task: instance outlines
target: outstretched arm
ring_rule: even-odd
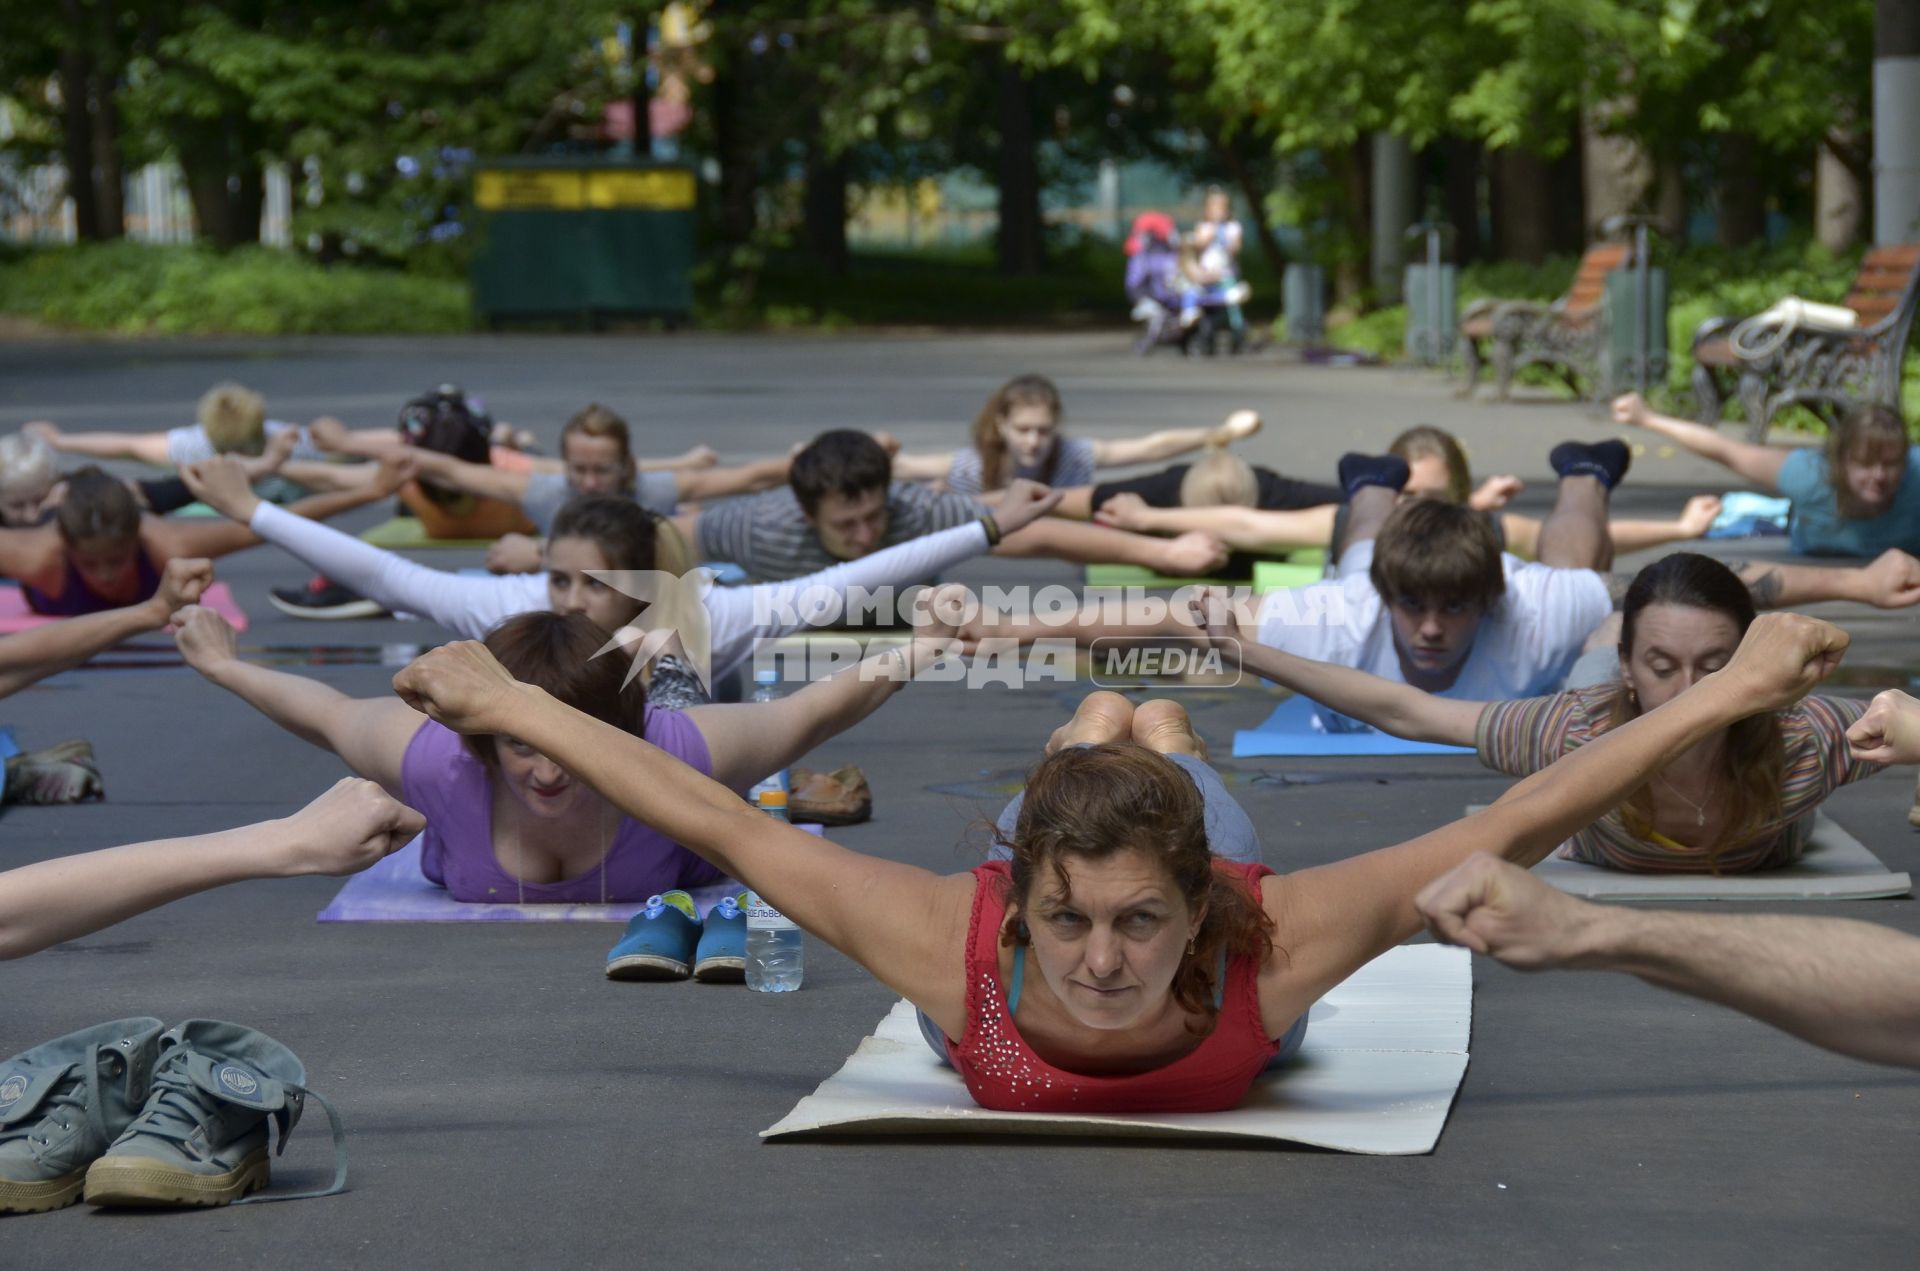
[[[189,556],[214,558],[264,542],[250,527],[251,517],[262,502],[253,492],[240,463],[228,455],[184,467],[180,474],[194,496],[228,517],[228,521],[185,521],[146,517],[141,531],[160,559]],[[381,462],[375,479],[339,492],[308,496],[284,508],[289,515],[319,521],[392,495],[411,473],[411,462],[405,460]]]
[[[1251,410],[1239,410],[1228,416],[1222,424],[1209,428],[1188,428],[1160,430],[1141,437],[1122,439],[1092,439],[1095,465],[1099,467],[1120,466],[1161,462],[1211,446],[1224,446],[1258,432],[1262,425],[1260,417]]]
[[[1172,576],[1202,576],[1221,566],[1228,555],[1218,540],[1200,533],[1165,539],[1049,516],[1003,538],[993,554],[1010,557],[1050,557],[1080,563],[1103,562],[1138,565]]]
[[[1359,966],[1415,933],[1423,922],[1413,900],[1423,888],[1477,851],[1489,851],[1524,867],[1536,863],[1574,831],[1619,804],[1659,763],[1741,718],[1792,704],[1830,671],[1847,645],[1847,634],[1823,622],[1790,613],[1757,618],[1726,668],[1697,682],[1677,697],[1524,779],[1488,809],[1407,842],[1330,865],[1265,880],[1267,907],[1280,929],[1288,957],[1271,959],[1262,975],[1263,1011],[1270,1022],[1285,1023]]]
[[[1643,427],[1666,437],[1694,454],[1721,464],[1745,479],[1769,492],[1777,493],[1779,472],[1790,452],[1786,449],[1754,444],[1730,438],[1709,427],[1653,412],[1639,393],[1629,393],[1614,399],[1611,406],[1613,419],[1622,425]]]
[[[150,599],[128,607],[79,616],[33,628],[0,639],[0,697],[8,696],[43,678],[80,665],[98,653],[138,635],[164,627],[176,610],[196,602],[213,579],[212,567],[207,560],[174,559],[166,564],[157,593]]]
[[[1879,926],[1845,919],[1659,912],[1589,904],[1566,894],[1512,865],[1480,853],[1424,889],[1416,902],[1435,936],[1523,969],[1609,970],[1629,973],[1659,987],[1728,1006],[1822,1047],[1872,1062],[1920,1068],[1920,939]]]
[[[678,499],[684,501],[696,501],[759,492],[787,483],[790,461],[787,457],[728,467],[714,467],[675,470]]]
[[[357,700],[317,681],[241,661],[237,656],[233,629],[220,614],[199,606],[190,606],[176,616],[176,639],[185,661],[215,685],[225,688],[301,739],[338,755],[356,774],[374,781],[397,798],[402,794],[402,766],[406,749],[424,720],[418,713],[390,698]]]
[[[53,448],[64,453],[102,459],[129,458],[155,466],[166,466],[171,462],[165,433],[86,432],[82,433],[67,433],[49,421],[29,421],[21,431],[42,437]]]
[[[16,958],[98,931],[168,902],[221,885],[250,879],[314,874],[343,875],[359,872],[399,848],[425,827],[421,816],[360,779],[345,778],[293,816],[217,833],[124,846],[56,858],[0,873],[0,959]]]
[[[951,626],[930,626],[915,637],[878,652],[828,678],[808,684],[795,693],[769,703],[699,706],[686,712],[708,741],[714,779],[737,791],[798,760],[817,747],[867,718],[923,669],[954,649]],[[957,612],[966,589],[954,587],[937,590],[925,603]]]
[[[1228,596],[1206,588],[1190,601],[1190,615],[1197,626],[1203,624],[1209,641],[1228,661],[1343,714],[1401,738],[1461,746],[1474,746],[1478,719],[1488,703],[1445,698],[1353,668],[1307,659],[1258,642],[1241,639],[1227,612]]]
[[[964,1010],[963,954],[973,891],[971,876],[940,877],[922,869],[853,852],[760,814],[727,789],[638,737],[575,711],[540,689],[514,681],[483,645],[465,641],[432,650],[395,676],[395,690],[409,703],[457,732],[510,734],[556,762],[636,820],[642,821],[751,887],[806,930],[865,966],[877,978],[927,1011],[950,1035],[962,1027]]]
[[[1851,600],[1885,609],[1905,608],[1920,602],[1920,560],[1898,549],[1889,549],[1865,567],[1828,567],[1769,562],[1727,562],[1749,590],[1758,609],[1791,608],[1824,601]]]

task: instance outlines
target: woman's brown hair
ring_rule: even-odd
[[[1206,1033],[1216,1015],[1214,974],[1223,948],[1231,956],[1251,956],[1262,962],[1271,951],[1275,928],[1252,887],[1212,857],[1206,837],[1203,799],[1194,781],[1167,757],[1129,741],[1061,749],[1038,765],[1029,776],[1024,800],[1011,841],[1010,916],[1027,910],[1037,878],[1048,868],[1062,893],[1069,891],[1071,860],[1101,860],[1126,851],[1142,851],[1164,868],[1192,911],[1203,913],[1200,929],[1174,977],[1171,991],[1179,1007],[1208,1021],[1195,1032]],[[1024,922],[1009,922],[1001,943],[1024,944],[1029,941]]]
[[[1063,406],[1058,390],[1050,380],[1037,374],[1025,374],[1010,380],[991,396],[975,420],[972,429],[973,445],[981,460],[982,488],[989,491],[1005,488],[1013,480],[1012,462],[998,428],[1016,406],[1039,406],[1048,410],[1057,425],[1063,418]],[[1061,449],[1056,442],[1036,479],[1051,485]]]
[[[548,541],[570,537],[583,538],[595,544],[611,570],[662,570],[679,576],[691,568],[690,552],[671,522],[627,497],[615,495],[579,495],[564,504],[552,523]]]
[[[1456,437],[1448,431],[1432,425],[1422,424],[1405,430],[1389,445],[1389,452],[1411,464],[1421,458],[1434,457],[1441,459],[1448,473],[1447,502],[1467,504],[1473,489],[1470,466],[1464,451]]]
[[[644,732],[647,689],[637,680],[627,683],[628,662],[617,650],[602,655],[608,644],[608,634],[583,615],[529,611],[506,620],[487,635],[484,645],[515,679],[541,689],[568,706],[638,737]],[[462,738],[470,753],[490,768],[497,762],[493,735],[470,735]]]
[[[1829,431],[1824,449],[1829,484],[1834,492],[1838,514],[1846,519],[1868,519],[1879,514],[1876,510],[1861,507],[1844,479],[1845,462],[1871,456],[1885,456],[1895,459],[1904,458],[1909,444],[1905,423],[1896,407],[1871,402],[1852,409]]]
[[[1623,667],[1631,657],[1638,617],[1646,607],[1658,604],[1677,605],[1727,616],[1743,636],[1756,614],[1748,587],[1721,561],[1696,553],[1678,552],[1650,564],[1636,574],[1624,597],[1619,652]],[[1769,711],[1743,719],[1728,728],[1723,774],[1728,782],[1727,795],[1738,815],[1708,848],[1707,861],[1717,873],[1717,862],[1723,851],[1751,840],[1762,825],[1780,816],[1785,763],[1784,742],[1777,714]],[[1650,782],[1637,788],[1620,807],[1621,818],[1629,832],[1644,840],[1652,829],[1652,792]],[[1638,715],[1638,704],[1624,688],[1615,697],[1611,725],[1617,727]]]
[[[591,403],[576,413],[562,429],[559,442],[560,453],[564,459],[567,439],[575,435],[615,441],[618,447],[621,475],[619,489],[630,492],[636,484],[630,429],[625,420],[609,408],[597,403]]]
[[[67,476],[67,493],[57,512],[56,522],[63,540],[70,546],[91,539],[104,539],[121,542],[137,539],[141,521],[140,509],[125,482],[106,473],[97,466],[89,465]]]

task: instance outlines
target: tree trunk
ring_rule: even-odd
[[[1551,250],[1557,254],[1578,255],[1584,252],[1588,241],[1588,228],[1585,222],[1585,203],[1583,174],[1584,154],[1577,122],[1571,126],[1574,142],[1549,164],[1550,184],[1550,216]]]
[[[90,32],[82,0],[63,0],[61,10],[65,25],[64,40],[59,59],[64,159],[68,190],[74,204],[76,232],[79,239],[91,241],[98,239],[100,218],[95,175],[94,124],[92,117],[92,65]]]
[[[1584,212],[1583,229],[1591,236],[1608,218],[1647,212],[1655,180],[1655,167],[1647,151],[1632,138],[1603,131],[1608,123],[1629,109],[1632,103],[1616,101],[1592,106],[1582,114],[1582,139]]]
[[[1761,240],[1765,231],[1765,202],[1759,179],[1757,145],[1751,133],[1731,132],[1721,137],[1716,175],[1716,190],[1718,210],[1718,242],[1724,248],[1739,248]]]
[[[1552,240],[1549,166],[1537,153],[1514,147],[1487,152],[1493,247],[1494,257],[1503,260],[1515,260],[1534,265],[1542,263],[1550,252]]]
[[[215,119],[177,128],[173,132],[195,218],[197,236],[223,248],[257,241],[265,190],[264,173],[247,133],[235,125]]]
[[[997,248],[999,271],[1006,276],[1037,275],[1044,266],[1044,241],[1033,85],[1021,70],[1002,57],[999,78],[998,107],[1000,142],[998,172],[998,214]]]
[[[1687,235],[1689,210],[1686,185],[1683,170],[1677,160],[1669,159],[1659,163],[1655,213],[1659,221],[1659,231],[1676,244],[1684,244]]]
[[[1481,235],[1480,201],[1481,149],[1478,143],[1459,138],[1442,138],[1430,152],[1436,155],[1442,170],[1443,216],[1454,228],[1454,259],[1461,266],[1482,258],[1484,251]]]
[[[234,178],[230,185],[230,240],[222,246],[258,243],[265,198],[265,173],[257,154],[248,143],[244,133],[232,138],[242,152],[233,156]]]
[[[1865,205],[1863,185],[1832,144],[1823,142],[1818,149],[1816,161],[1815,218],[1816,240],[1827,250],[1838,253],[1847,251],[1859,241],[1864,222]]]
[[[1874,242],[1879,245],[1893,245],[1920,239],[1920,8],[1910,0],[1876,0],[1873,79],[1873,158]]]
[[[815,260],[834,275],[844,275],[849,269],[849,251],[847,238],[849,158],[844,154],[828,158],[823,156],[817,142],[809,147],[805,176],[804,205],[804,233],[808,248]]]
[[[113,84],[106,76],[96,78],[96,89],[92,104],[92,136],[97,212],[95,236],[103,241],[123,238],[125,231],[125,176],[119,145],[119,124]]]
[[[749,55],[742,40],[729,39],[731,46],[720,58],[712,95],[717,158],[720,166],[719,229],[721,240],[729,246],[743,245],[751,239],[757,223],[758,153],[753,142],[746,109],[746,61]]]
[[[1217,139],[1213,139],[1213,149],[1248,205],[1254,235],[1275,277],[1281,277],[1286,265],[1286,254],[1272,228],[1267,213],[1267,191],[1241,153],[1237,143]]]
[[[1340,306],[1359,309],[1369,277],[1369,232],[1371,223],[1370,142],[1364,137],[1347,146],[1327,149],[1323,159],[1342,194],[1341,205],[1333,210],[1338,237],[1330,246],[1331,259],[1315,260],[1326,271],[1330,286],[1329,308]]]

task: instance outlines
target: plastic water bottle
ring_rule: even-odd
[[[786,797],[792,793],[788,769],[783,768],[769,775],[753,785],[747,793],[748,802],[761,806],[760,795],[767,791],[776,790]],[[771,702],[779,699],[778,674],[773,668],[756,671],[754,691],[750,700],[755,704]],[[786,819],[785,802],[783,797],[780,815],[782,819]]]
[[[804,970],[803,934],[798,927],[754,892],[748,890],[746,915],[745,982],[748,989],[757,992],[789,992],[801,988]],[[783,822],[788,820],[787,793],[780,790],[767,790],[760,795],[758,803],[763,811]]]

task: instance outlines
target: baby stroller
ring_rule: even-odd
[[[1124,289],[1133,306],[1131,317],[1144,326],[1134,348],[1136,355],[1145,355],[1161,343],[1175,343],[1187,354],[1192,331],[1181,323],[1183,281],[1173,219],[1160,212],[1143,212],[1136,217],[1124,248],[1128,257]]]

